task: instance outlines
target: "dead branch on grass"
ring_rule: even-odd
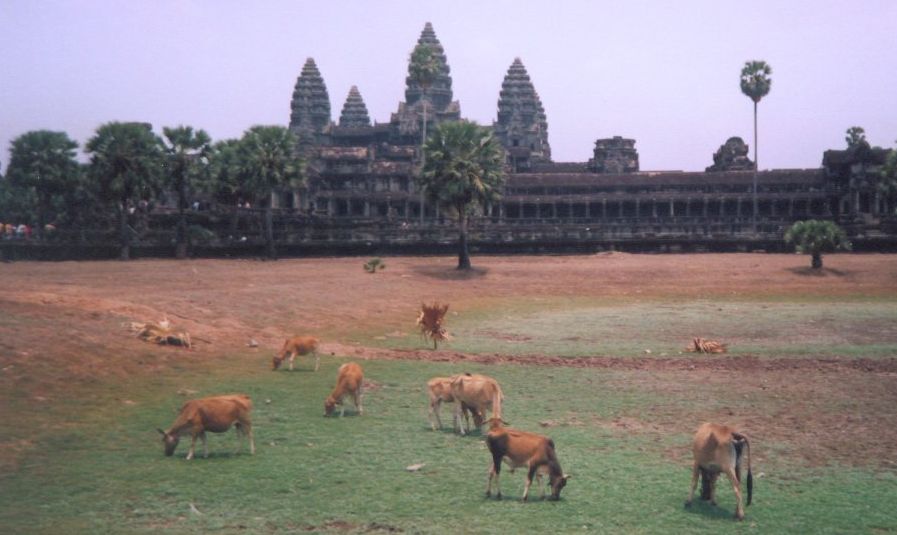
[[[692,340],[692,343],[684,350],[687,352],[710,353],[727,353],[727,345],[717,341],[704,339],[704,338],[697,337]]]

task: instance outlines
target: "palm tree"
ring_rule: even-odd
[[[421,43],[416,46],[411,55],[409,66],[409,78],[420,86],[422,92],[421,99],[423,120],[422,121],[421,156],[422,160],[421,167],[425,166],[425,158],[423,152],[423,148],[427,138],[427,116],[428,92],[440,73],[441,65],[433,48],[426,44]],[[423,224],[424,214],[424,193],[422,189],[420,200],[420,220]]]
[[[35,199],[36,217],[35,234],[37,238],[41,239],[47,216],[51,209],[54,198],[65,194],[68,190],[76,187],[79,179],[80,170],[76,157],[77,143],[69,138],[66,133],[41,130],[24,133],[11,142],[10,161],[7,171],[7,177],[13,186],[32,191]]]
[[[756,221],[758,212],[757,189],[758,151],[757,107],[761,99],[769,93],[771,86],[771,67],[764,61],[755,60],[746,62],[741,72],[740,84],[742,93],[751,98],[754,104],[754,170],[752,194],[753,202],[753,210],[752,223],[754,234],[757,230]]]
[[[190,192],[195,188],[206,170],[211,149],[209,135],[202,129],[195,131],[189,126],[179,126],[174,128],[164,127],[163,132],[166,141],[165,150],[167,158],[167,169],[166,178],[167,186],[177,192],[179,216],[176,237],[176,257],[182,259],[187,257],[188,238],[186,212],[189,205]]]
[[[151,124],[134,122],[111,122],[100,126],[94,137],[90,139],[86,147],[86,152],[91,153],[90,174],[99,181],[102,197],[117,204],[120,220],[121,260],[128,260],[130,256],[130,233],[128,223],[128,214],[136,199],[147,200],[160,189],[164,158],[162,141],[152,131]]]
[[[248,188],[265,204],[265,236],[267,256],[276,260],[276,252],[273,233],[272,197],[276,188],[284,186],[298,187],[304,179],[303,163],[297,152],[297,139],[289,129],[278,126],[254,126],[245,133],[240,143],[240,152]]]
[[[237,139],[229,139],[215,143],[211,151],[208,180],[203,184],[205,191],[213,196],[217,202],[231,207],[232,213],[230,235],[235,237],[239,224],[239,204],[252,193],[247,188],[246,172],[241,155],[241,141]]]
[[[882,167],[880,181],[878,185],[879,190],[889,202],[892,216],[896,211],[894,204],[897,199],[897,148],[890,150],[886,158],[885,163]]]
[[[821,269],[823,265],[822,252],[832,252],[836,250],[851,250],[851,245],[843,229],[831,221],[807,220],[794,223],[786,232],[784,238],[787,243],[793,243],[797,251],[804,254],[810,254],[812,258],[810,266],[814,269]]]
[[[425,164],[419,179],[420,186],[425,187],[429,198],[452,209],[458,217],[459,229],[459,254],[458,269],[465,270],[471,267],[468,246],[468,228],[471,209],[497,199],[505,179],[503,166],[504,156],[501,146],[494,138],[490,130],[468,121],[443,123],[434,130],[424,147]]]

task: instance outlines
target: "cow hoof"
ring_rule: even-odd
[[[486,491],[485,495],[487,499],[488,498],[491,497],[491,491]]]
[[[689,500],[684,502],[684,508],[690,508],[692,505],[692,501]]]
[[[745,515],[741,514],[740,515],[736,513],[734,517],[735,520],[738,521],[742,521],[744,520],[744,516]]]

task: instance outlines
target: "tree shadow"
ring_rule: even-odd
[[[446,268],[445,266],[433,265],[427,265],[425,266],[415,266],[413,269],[415,273],[422,276],[439,280],[473,280],[485,277],[489,271],[487,268],[475,267],[465,270],[460,270],[456,268]]]
[[[819,269],[815,269],[809,266],[803,266],[799,267],[795,267],[787,268],[787,270],[798,276],[815,277],[821,278],[829,276],[844,277],[848,275],[848,272],[831,268],[824,267]]]

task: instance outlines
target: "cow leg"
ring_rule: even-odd
[[[190,460],[194,457],[195,445],[197,434],[193,433],[195,434],[192,434],[191,444],[187,455],[186,460]]]
[[[739,520],[743,520],[744,514],[742,499],[739,482],[734,470],[732,467],[728,467],[725,472],[731,483],[737,500],[737,503],[735,515],[735,519]]]
[[[360,384],[355,393],[354,398],[355,403],[357,411],[359,415],[363,415],[364,410],[363,409],[363,386]]]
[[[236,432],[237,440],[237,448],[234,453],[237,454],[242,451],[243,439],[244,432],[243,431],[242,424],[239,422],[235,422],[234,427]]]
[[[320,355],[315,351],[314,350],[313,354],[315,357],[315,366],[314,370],[316,373],[319,369],[320,361]]]
[[[535,478],[536,476],[536,481],[537,487],[541,489],[541,494],[540,498],[544,500],[546,496],[545,485],[543,485],[543,476],[541,472],[537,472]]]
[[[431,399],[429,409],[429,418],[432,430],[437,431],[437,425],[440,430],[442,426],[441,420],[439,414],[441,406],[442,400],[438,398],[436,400]],[[434,421],[434,416],[435,418],[435,424]]]
[[[462,402],[456,399],[454,414],[454,428],[459,431],[460,435],[464,435],[465,433],[462,420]]]
[[[294,352],[293,351],[290,355],[290,359],[289,370],[293,372],[294,366],[294,361],[298,353]]]
[[[489,486],[487,489],[487,498],[491,493],[491,485],[493,477],[495,481],[496,495],[496,499],[502,499],[502,494],[500,488],[500,479],[501,463],[502,455],[493,455],[493,462],[490,471]]]
[[[685,503],[685,507],[690,507],[693,501],[694,494],[697,484],[700,472],[700,467],[696,461],[693,466],[693,471],[692,478],[691,487],[687,501]]]
[[[532,483],[532,481],[539,467],[535,465],[531,465],[528,471],[524,490],[523,494],[522,501],[526,502],[528,498],[528,493]]]
[[[203,452],[204,458],[208,458],[208,454],[207,439],[205,431],[203,431],[200,435],[203,447]]]

